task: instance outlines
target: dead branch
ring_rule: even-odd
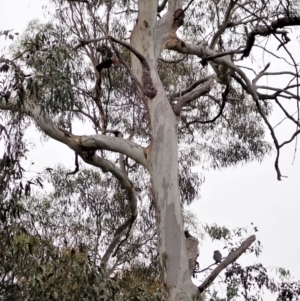
[[[198,293],[203,293],[210,285],[214,280],[221,272],[223,270],[228,266],[239,258],[250,246],[255,240],[256,239],[255,235],[252,235],[243,242],[240,247],[233,251],[218,265],[204,281],[198,288]]]
[[[78,155],[79,154],[75,152],[75,170],[72,172],[67,173],[66,176],[67,178],[67,176],[76,174],[79,170]]]
[[[300,24],[300,17],[284,17],[282,18],[277,19],[279,20],[274,21],[269,25],[264,26],[262,25],[258,25],[255,29],[250,32],[243,55],[242,54],[242,59],[249,56],[252,48],[255,42],[255,38],[257,35],[262,36],[268,36],[275,33],[282,34],[285,42],[279,46],[281,47],[284,44],[288,43],[290,40],[287,36],[287,31],[281,31],[276,29],[281,28],[288,26],[299,26]]]

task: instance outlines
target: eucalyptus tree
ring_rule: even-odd
[[[79,168],[78,157],[84,162],[114,176],[125,193],[128,205],[101,257],[101,267],[107,272],[115,263],[114,254],[122,251],[122,243],[127,239],[137,217],[139,198],[154,210],[161,277],[170,300],[180,300],[183,294],[188,297],[204,291],[221,271],[238,258],[256,238],[252,236],[226,258],[212,274],[198,288],[192,283],[189,270],[182,218],[182,202],[190,203],[197,197],[201,178],[191,172],[191,167],[197,165],[206,168],[220,168],[260,159],[271,151],[271,144],[266,140],[265,131],[270,133],[276,153],[275,170],[278,180],[282,179],[279,162],[279,154],[283,146],[293,141],[299,133],[299,114],[290,114],[283,101],[293,99],[298,110],[299,92],[298,67],[288,48],[290,40],[288,28],[300,25],[299,1],[245,1],[231,0],[189,1],[171,0],[155,1],[53,0],[55,12],[50,23],[44,24],[32,23],[10,54],[1,57],[1,72],[6,75],[1,82],[1,111],[15,123],[24,126],[32,120],[42,134],[66,145],[75,152],[75,174]],[[279,141],[270,119],[273,104],[277,106],[296,129],[283,142]],[[269,63],[261,67],[248,68],[254,50],[255,56],[269,54],[273,59],[287,63],[284,71]],[[265,78],[284,76],[287,82],[274,87],[258,84]],[[78,135],[74,129],[80,121],[86,123],[86,135]],[[273,53],[274,42],[286,58]],[[111,56],[103,52],[103,46],[112,50]],[[3,31],[2,35],[14,37],[9,31]],[[110,69],[99,67],[100,60]],[[269,39],[270,43],[261,42]]]

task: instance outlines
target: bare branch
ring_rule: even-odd
[[[229,93],[230,86],[228,85],[227,85],[225,90],[222,94],[222,101],[219,112],[218,113],[213,119],[205,121],[200,121],[199,123],[205,124],[206,123],[212,123],[219,118],[222,114],[224,110],[227,99],[227,97]]]
[[[288,91],[286,90],[290,87],[286,87],[281,89],[282,88],[278,88],[267,86],[259,86],[255,87],[258,89],[271,90],[276,91],[275,96],[279,96],[281,94],[279,93],[284,93],[289,95],[293,98],[298,99],[296,100],[300,100],[300,97],[295,94]]]
[[[168,1],[169,0],[163,0],[163,1],[159,6],[158,4],[157,11],[158,13],[162,11],[162,9],[163,11],[165,7]]]
[[[78,136],[61,129],[48,117],[44,115],[41,108],[33,104],[25,104],[22,109],[22,112],[32,118],[45,134],[54,139],[65,144],[78,153],[86,151],[95,151],[99,149],[103,149],[115,152],[122,153],[131,158],[140,164],[146,167],[147,163],[145,156],[144,148],[133,142],[125,139],[100,135]],[[0,101],[0,109],[15,111],[19,109],[16,99],[10,99],[8,103],[2,98]]]
[[[282,28],[288,26],[299,26],[300,24],[300,17],[283,17],[285,18],[280,18],[272,22],[271,25],[258,25],[254,30],[253,29],[249,35],[247,43],[243,53],[242,58],[247,57],[249,56],[252,48],[255,42],[255,39],[256,35],[264,36],[268,36],[275,33],[282,34],[285,42],[282,43],[286,44],[290,40],[287,36],[287,31],[282,31],[278,30],[278,28]]]
[[[214,49],[219,38],[222,34],[226,28],[229,22],[232,10],[233,9],[236,2],[236,0],[231,0],[229,4],[226,12],[225,15],[223,22],[213,37],[211,42],[210,44],[210,48],[213,49]]]
[[[240,247],[233,251],[220,263],[204,281],[198,288],[199,293],[203,293],[210,285],[214,280],[221,272],[223,270],[228,266],[239,258],[250,246],[255,240],[256,239],[255,235],[252,235],[243,242]]]
[[[263,119],[269,130],[275,146],[276,150],[275,169],[277,173],[277,179],[280,181],[283,176],[282,175],[279,168],[279,161],[280,149],[277,137],[276,136],[274,130],[269,121],[262,110],[259,102],[259,98],[263,99],[267,99],[271,98],[275,99],[276,95],[272,97],[272,96],[265,95],[257,93],[255,89],[252,85],[250,81],[247,77],[243,71],[238,68],[237,70],[236,70],[239,75],[238,77],[235,73],[230,75],[237,80],[241,85],[246,92],[252,96],[252,98],[256,104],[257,109],[259,114],[260,114]]]
[[[298,135],[300,132],[300,130],[297,130],[292,136],[289,140],[285,141],[279,145],[279,148],[283,147],[284,145],[288,144],[294,140]]]
[[[291,75],[295,77],[300,77],[300,75],[289,71],[284,71],[280,72],[266,72],[262,73],[260,77],[263,76],[269,76],[284,75]]]
[[[229,68],[239,73],[241,71],[231,60],[230,56],[228,55],[223,56],[223,54],[218,53],[212,50],[205,45],[197,45],[186,43],[178,38],[177,36],[170,36],[168,40],[165,44],[164,47],[167,49],[173,50],[185,54],[192,54],[196,55],[204,60],[207,58],[210,58],[212,62],[218,65],[217,67],[212,64],[212,66],[218,76],[218,81],[222,84],[228,84],[230,79],[229,76]]]
[[[66,174],[66,177],[70,175],[72,175],[76,174],[79,170],[78,155],[79,154],[75,153],[75,168],[73,172],[70,172]]]
[[[229,55],[243,53],[244,50],[242,50],[236,49],[238,50],[233,50],[219,53],[213,54],[215,55],[211,55],[207,57],[201,61],[202,65],[204,65],[207,61],[212,60],[219,57],[223,57],[227,55]]]
[[[197,123],[202,124],[212,123],[216,121],[222,114],[224,110],[227,100],[227,99],[229,92],[230,87],[231,86],[227,85],[225,90],[222,94],[222,101],[219,112],[218,113],[215,117],[209,120],[208,120],[203,121],[196,119],[192,121],[186,122],[186,125],[189,126],[189,125]],[[213,96],[211,96],[209,95],[207,96],[211,98]]]
[[[293,17],[290,16],[286,17],[280,18],[276,20],[271,23],[271,27],[275,29],[280,28],[282,28],[288,26],[299,26],[300,24],[300,17],[297,16]]]
[[[180,15],[177,16],[177,18],[178,18],[185,13],[194,0],[190,0],[186,7],[184,8],[180,14]]]
[[[300,123],[298,119],[297,121],[294,117],[293,119],[293,116],[295,113],[292,115],[290,115],[287,111],[282,105],[277,98],[278,97],[276,97],[275,101],[284,113],[287,116],[285,117],[289,119],[298,126],[300,127]],[[278,125],[278,123],[275,127],[274,125],[274,128]],[[297,109],[296,114],[298,111]]]
[[[270,51],[264,47],[260,46],[262,45],[255,44],[254,46],[262,49],[266,52],[278,59],[284,60],[287,64],[294,67],[294,65],[289,62],[286,58],[282,57],[279,56]]]
[[[211,75],[204,77],[198,80],[191,85],[186,89],[175,93],[172,96],[171,94],[171,98],[178,97],[180,97],[186,94],[194,89],[201,84],[205,82],[211,78],[212,78],[212,75]]]
[[[174,108],[174,111],[175,115],[179,116],[182,110],[182,108],[186,106],[187,104],[201,96],[202,96],[208,93],[212,89],[214,80],[212,76],[206,81],[206,82],[199,87],[187,93],[183,96],[178,98],[177,102]]]

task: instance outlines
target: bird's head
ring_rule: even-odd
[[[188,238],[193,236],[187,231],[189,230],[185,230],[184,233],[185,237]]]

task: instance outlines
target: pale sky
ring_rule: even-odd
[[[281,153],[280,163],[282,174],[287,176],[281,182],[277,181],[274,166],[275,153],[265,159],[262,164],[256,163],[249,164],[235,168],[230,168],[219,171],[212,171],[204,173],[206,180],[201,189],[201,199],[194,203],[192,207],[198,214],[201,222],[210,224],[215,223],[221,226],[238,227],[250,226],[251,221],[258,227],[257,237],[264,246],[262,255],[257,259],[253,256],[243,256],[237,262],[245,264],[251,264],[255,262],[262,262],[267,268],[282,267],[289,269],[296,279],[300,279],[300,242],[298,241],[300,228],[300,195],[299,191],[300,183],[300,156],[298,151],[294,165],[292,165],[294,144],[285,147]],[[0,0],[0,30],[14,29],[21,32],[29,21],[38,18],[44,21],[45,17],[40,7],[48,1],[42,0]],[[38,146],[32,150],[30,157],[34,159],[35,164],[30,170],[39,171],[46,167],[59,163],[63,163],[72,168],[74,164],[74,153],[59,142],[53,141],[40,145],[38,136],[34,138]],[[202,268],[212,263],[213,250],[219,249],[222,251],[222,244],[215,242],[211,243],[208,239],[202,242],[199,261]],[[292,42],[293,52],[298,54],[295,59],[299,59],[300,47],[298,40]],[[282,127],[280,137],[290,138],[289,127]],[[276,111],[273,120],[281,120]],[[0,50],[3,45],[4,38],[0,38]],[[271,61],[266,57],[260,63]],[[266,298],[274,301],[275,296]],[[276,70],[277,62],[273,67],[272,71]],[[44,158],[48,158],[46,163]]]

